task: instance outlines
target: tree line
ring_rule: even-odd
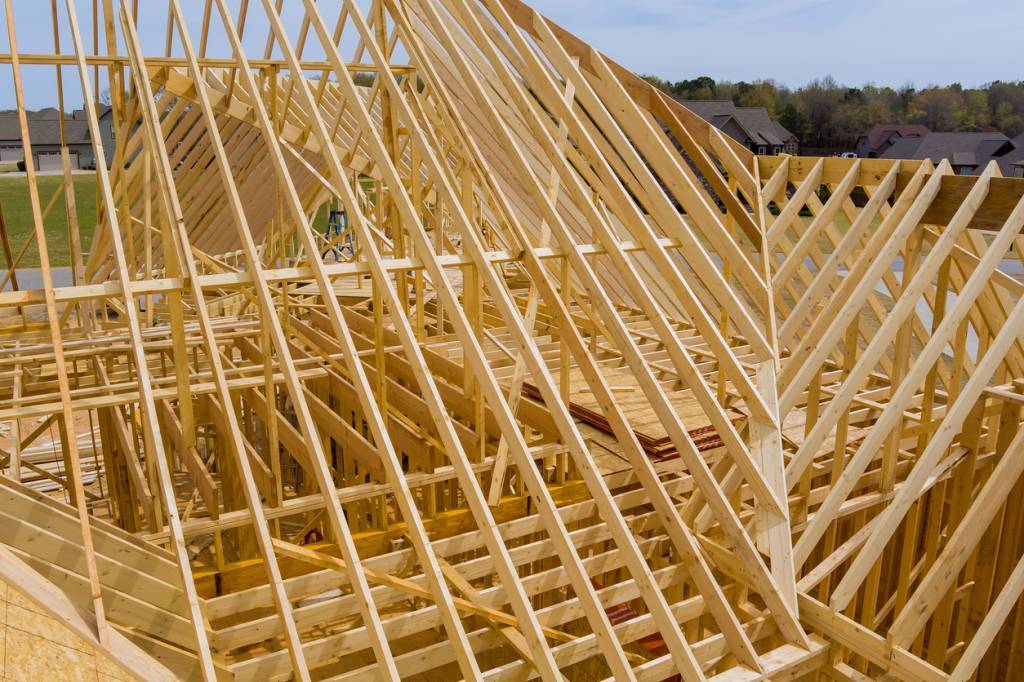
[[[672,82],[653,76],[643,76],[647,81],[679,100],[731,100],[738,106],[760,106],[798,137],[803,147],[826,149],[853,149],[859,136],[876,123],[920,123],[935,131],[999,131],[1013,138],[1024,131],[1024,81],[1010,82],[995,81],[976,88],[966,88],[958,83],[945,86],[930,85],[920,90],[909,84],[897,88],[868,84],[861,87],[850,87],[839,83],[829,75],[794,90],[768,79],[748,82],[716,81],[707,76]]]

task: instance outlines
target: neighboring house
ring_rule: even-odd
[[[864,135],[858,138],[856,149],[857,156],[861,158],[879,158],[894,144],[902,139],[923,137],[931,132],[926,126],[919,124],[876,124]]]
[[[62,169],[61,152],[61,114],[56,108],[47,108],[42,110],[27,112],[28,129],[35,168],[42,171]],[[80,109],[63,116],[64,137],[68,150],[71,169],[95,168],[95,161],[93,147],[85,111]],[[0,111],[0,162],[20,161],[25,158],[19,120],[16,111]],[[110,108],[102,105],[99,110],[99,122],[106,164],[109,168],[115,146],[113,121]]]
[[[905,138],[899,140],[885,151],[881,158],[898,159],[931,159],[935,164],[944,159],[949,159],[955,173],[961,175],[976,175],[992,160],[1000,161],[1003,157],[1015,151],[1016,147],[1013,141],[1004,134],[996,132],[960,132],[942,133],[932,132],[920,138]]]
[[[762,155],[783,153],[796,154],[799,148],[799,142],[794,134],[771,118],[764,107],[738,107],[729,100],[688,100],[680,102],[689,109],[742,144],[756,154]]]
[[[1002,174],[1006,177],[1015,177],[1020,178],[1024,177],[1024,133],[1012,140],[1014,145],[1014,149],[1000,158],[998,160]]]

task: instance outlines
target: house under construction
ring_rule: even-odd
[[[7,679],[468,680],[1004,680],[1024,677],[1024,431],[1024,180],[1004,179],[993,164],[977,177],[956,176],[947,162],[757,156],[519,0],[210,0],[189,3],[116,0],[4,0],[8,44],[0,59],[14,86],[26,163],[21,217],[4,205],[0,296],[0,504],[0,676]],[[56,178],[36,176],[26,115],[25,84],[50,83],[63,111],[85,104],[96,158],[114,159],[94,172],[97,226],[89,233],[66,153]],[[115,135],[100,135],[97,98],[109,89]],[[34,281],[17,278],[27,253],[41,265]]]

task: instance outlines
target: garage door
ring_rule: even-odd
[[[23,159],[23,150],[20,148],[0,148],[0,162],[6,162],[19,161]]]
[[[60,152],[40,152],[38,155],[38,170],[43,171],[47,171],[62,170],[63,168]],[[71,169],[79,169],[77,152],[70,152],[69,157],[70,165]]]

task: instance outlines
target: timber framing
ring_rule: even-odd
[[[206,0],[195,15],[166,0],[166,23],[145,26],[128,0],[93,0],[89,16],[72,0],[37,3],[34,20],[53,23],[53,44],[19,43],[24,9],[4,0],[8,42],[0,47],[0,68],[10,69],[26,157],[27,224],[0,219],[6,270],[0,293],[0,485],[0,577],[132,676],[161,679],[753,680],[998,680],[1024,675],[1024,414],[1024,181],[1001,177],[994,163],[977,177],[955,176],[947,162],[753,156],[704,121],[519,0]],[[95,170],[97,227],[85,238],[67,151],[59,184],[41,183],[32,159],[23,83],[50,77],[61,108],[80,92],[98,159],[113,144],[112,166]],[[116,135],[101,138],[96,98],[109,87]],[[13,274],[27,252],[39,256],[38,287]],[[54,252],[70,253],[70,283],[60,286]]]

